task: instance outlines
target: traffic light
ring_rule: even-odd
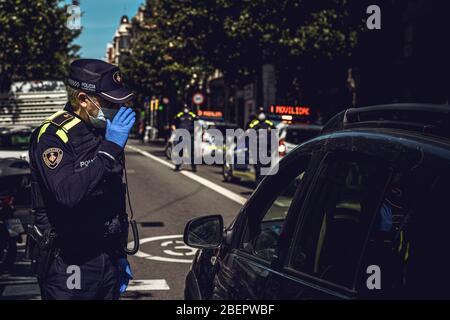
[[[160,104],[162,105],[159,105],[158,109],[159,111],[163,111],[164,109],[164,105]]]

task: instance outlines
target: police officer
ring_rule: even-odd
[[[183,111],[178,113],[175,117],[174,122],[172,126],[172,130],[180,129],[184,129],[189,131],[191,138],[190,158],[192,170],[193,172],[197,172],[196,165],[194,162],[194,124],[197,119],[196,113],[192,112],[185,104]],[[176,164],[175,167],[175,171],[179,171],[182,164]],[[176,144],[180,142],[180,140],[173,143]]]
[[[272,121],[268,120],[266,114],[262,111],[260,112],[259,112],[257,116],[249,122],[248,127],[249,129],[253,129],[257,130],[262,129],[270,130],[275,128],[274,124]]]
[[[121,73],[118,67],[99,60],[89,59],[80,59],[71,63],[68,84],[69,101],[62,110],[55,113],[42,123],[33,133],[29,151],[31,164],[32,202],[37,228],[45,235],[56,235],[56,240],[52,241],[50,255],[38,257],[39,271],[38,276],[42,299],[118,299],[132,274],[122,247],[127,238],[128,222],[125,205],[125,186],[122,180],[124,164],[124,149],[131,128],[135,121],[135,111],[123,105],[133,100],[134,94],[123,86]]]
[[[248,129],[256,130],[258,139],[258,145],[257,149],[258,154],[258,158],[256,162],[255,167],[256,182],[258,183],[262,178],[261,173],[262,163],[261,165],[259,154],[260,146],[262,142],[266,143],[267,147],[266,151],[267,150],[271,150],[271,141],[270,134],[271,130],[275,129],[275,125],[272,121],[268,120],[266,115],[260,107],[260,111],[257,116],[257,117],[250,121],[248,125]],[[261,130],[267,130],[267,137],[266,141],[261,141]]]

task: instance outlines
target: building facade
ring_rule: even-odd
[[[132,27],[128,17],[125,15],[121,17],[120,23],[113,37],[112,42],[107,44],[105,60],[110,63],[118,65],[122,62],[125,56],[129,53],[132,34]]]

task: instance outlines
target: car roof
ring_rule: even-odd
[[[292,124],[294,125],[290,125],[285,129],[290,130],[306,130],[317,131],[321,131],[323,128],[324,127],[320,125],[310,124]]]
[[[345,130],[349,130],[361,128],[374,128],[399,130],[411,132],[420,135],[431,137],[436,137],[450,140],[450,105],[418,104],[390,104],[359,108],[352,108],[341,112],[328,121],[322,130],[322,134]]]

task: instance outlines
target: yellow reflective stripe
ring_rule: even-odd
[[[63,129],[58,129],[56,132],[56,133],[61,139],[64,143],[67,143],[68,141],[68,137],[66,133]]]
[[[78,118],[74,118],[57,130],[56,133],[63,142],[66,143],[68,142],[68,130],[75,126],[76,125],[82,121]],[[43,122],[44,123],[41,128],[38,137],[37,141],[38,143],[41,136],[46,130],[51,123],[51,120],[65,112],[66,111],[58,111],[53,115]]]
[[[409,255],[410,243],[408,242],[406,246],[406,250],[404,258],[405,263],[408,259],[409,257]]]
[[[67,123],[62,126],[62,128],[63,128],[67,131],[76,125],[81,122],[81,120],[77,118],[75,118],[73,119]]]
[[[183,112],[179,112],[176,116],[177,117],[179,117],[183,115]]]
[[[400,242],[398,248],[398,252],[400,252],[402,250],[403,246],[403,231],[400,231]]]
[[[65,112],[67,111],[61,110],[56,112],[50,116],[45,120],[42,123],[42,124],[48,121],[50,121],[63,114],[63,113],[67,113]]]
[[[192,112],[189,112],[190,115],[194,117],[196,117],[196,114]]]
[[[272,122],[268,120],[264,121],[268,124],[273,126],[273,122]]]
[[[67,112],[63,110],[61,110],[56,112],[48,118],[48,120],[52,120],[61,115]]]
[[[255,120],[257,121],[252,121],[249,126],[251,128],[252,128],[258,124],[259,122],[259,120]]]
[[[46,123],[40,128],[39,134],[37,139],[38,143],[41,136],[46,130],[50,124],[50,122]]]

